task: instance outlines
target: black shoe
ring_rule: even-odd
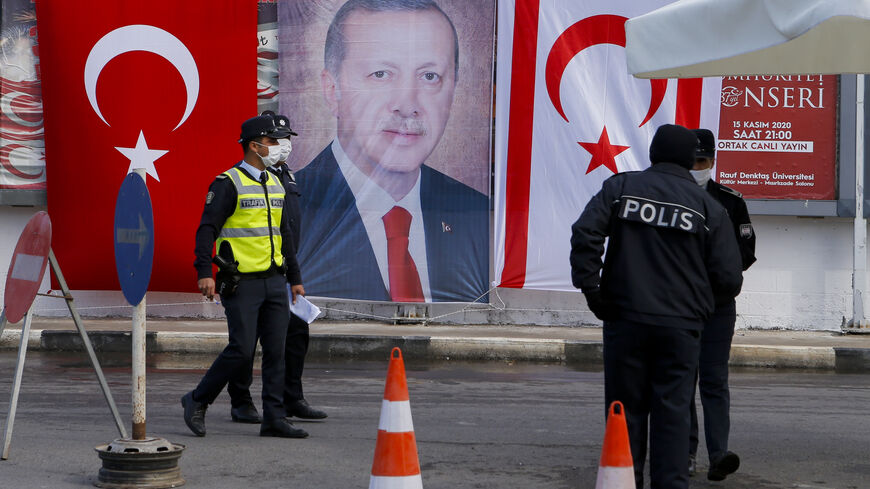
[[[696,474],[697,470],[696,457],[695,455],[689,455],[688,468],[688,473],[690,477],[692,477]]]
[[[197,436],[205,436],[206,430],[204,420],[205,415],[208,405],[204,403],[200,403],[195,401],[192,396],[193,391],[190,391],[181,398],[181,402],[184,409],[184,420],[189,429]]]
[[[288,403],[287,403],[286,408],[287,416],[294,416],[303,419],[323,419],[329,417],[325,411],[311,407],[306,400],[302,399]]]
[[[231,413],[232,421],[240,423],[258,424],[262,423],[262,419],[254,405],[250,403],[244,405],[232,408]]]
[[[282,418],[273,420],[265,421],[261,424],[260,436],[264,436],[288,438],[306,438],[309,436],[306,431],[295,427],[285,418]]]
[[[740,460],[737,454],[736,454],[728,450],[725,454],[712,461],[707,476],[707,478],[712,481],[723,481],[728,475],[737,471],[740,465]]]

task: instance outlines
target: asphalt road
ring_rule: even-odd
[[[489,363],[420,365],[406,358],[410,398],[425,488],[594,488],[603,430],[603,374],[595,371],[579,371],[556,365]],[[206,365],[210,359],[155,357],[148,378],[148,432],[187,446],[180,463],[189,488],[367,488],[388,362],[311,363],[306,370],[307,399],[331,415],[325,422],[296,422],[312,435],[301,441],[258,437],[258,427],[230,422],[228,396],[223,396],[208,410],[206,438],[193,437],[183,423],[179,398],[196,384],[203,371],[185,365]],[[830,488],[845,489],[870,487],[870,415],[870,375],[752,370],[732,372],[733,417],[731,447],[743,457],[742,469],[722,483],[707,482],[703,473],[691,480],[692,488],[726,487],[735,489]],[[9,461],[0,461],[0,488],[91,488],[101,464],[93,448],[119,437],[84,354],[29,353],[27,361]],[[130,420],[130,371],[123,358],[103,357],[104,368],[124,420]],[[15,360],[14,351],[0,353],[0,414],[5,425]],[[705,452],[701,448],[702,470],[706,470]]]

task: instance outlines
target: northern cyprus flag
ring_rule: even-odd
[[[641,170],[649,166],[648,145],[657,127],[672,122],[691,128],[705,127],[718,132],[721,79],[641,80],[629,76],[626,63],[624,21],[665,5],[670,1],[602,0],[499,0],[495,168],[495,286],[553,290],[574,290],[569,276],[570,226],[577,219],[591,196],[599,191],[604,180],[619,172]]]

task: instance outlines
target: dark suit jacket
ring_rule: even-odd
[[[327,146],[309,165],[295,173],[301,196],[301,239],[297,255],[307,293],[316,296],[383,301],[390,300],[352,193],[334,157],[331,146]],[[420,188],[431,296],[434,302],[452,301],[471,302],[488,290],[488,264],[489,204],[485,195],[425,165],[421,167]]]
[[[287,214],[287,218],[293,235],[293,240],[294,250],[298,250],[299,246],[300,227],[301,211],[299,201],[300,194],[293,175],[285,163],[280,164],[282,165],[268,167],[268,170],[278,176],[285,190],[285,207],[282,211]]]

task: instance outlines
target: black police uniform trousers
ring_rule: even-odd
[[[305,358],[309,345],[309,324],[297,316],[291,313],[288,325],[284,351],[285,371],[285,378],[283,398],[285,406],[292,402],[304,399],[301,380],[303,372]],[[231,379],[227,387],[233,407],[239,407],[251,403],[252,399],[250,392],[250,386],[253,380],[252,370],[253,364],[247,371],[247,375],[241,375],[235,379]]]
[[[689,417],[685,414],[689,407],[695,373],[699,356],[700,331],[620,320],[604,321],[603,337],[606,409],[614,399],[621,401],[624,406],[635,473],[636,488],[643,489],[643,472],[649,435],[651,489],[688,489],[688,470],[686,454],[689,447]]]
[[[282,401],[284,378],[284,349],[289,311],[284,274],[277,273],[267,278],[242,279],[235,293],[222,299],[228,324],[229,343],[219,355],[193,392],[193,400],[212,404],[229,380],[239,376],[238,372],[246,369],[250,372],[255,353],[258,337],[262,348],[262,374],[263,384],[262,395],[264,420],[280,419],[286,416]]]
[[[711,462],[727,453],[730,427],[730,395],[728,383],[728,363],[736,319],[736,304],[732,300],[729,304],[718,307],[706,323],[701,338],[701,346],[698,370],[696,377],[704,414],[705,439],[709,459]],[[699,441],[698,432],[698,419],[695,401],[694,384],[690,410],[691,418],[690,445],[690,455],[696,455]]]

